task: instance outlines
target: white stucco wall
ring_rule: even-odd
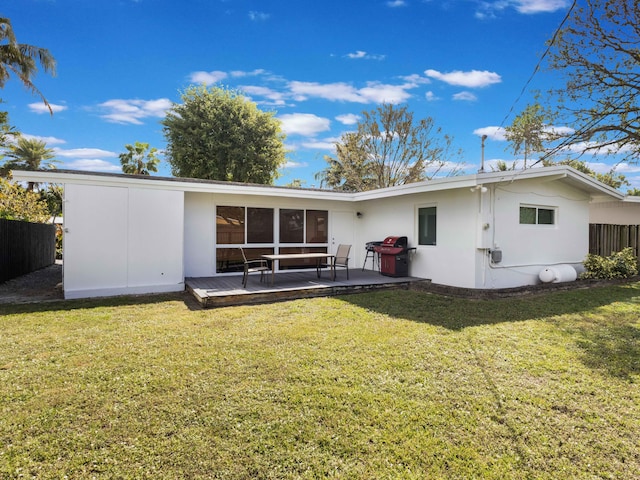
[[[380,241],[389,236],[407,236],[409,247],[416,247],[416,252],[410,255],[409,274],[416,277],[430,279],[435,283],[473,288],[475,285],[474,266],[477,196],[468,189],[455,190],[426,193],[362,202],[358,208],[364,213],[362,218],[356,220],[359,243],[364,244],[369,241]],[[437,237],[435,246],[418,246],[418,207],[437,206]]]
[[[636,198],[631,198],[626,201],[612,201],[596,203],[592,203],[589,208],[589,219],[590,223],[599,224],[628,225],[640,225],[640,197]]]
[[[216,206],[235,206],[269,208],[314,209],[329,211],[329,251],[335,251],[338,243],[352,243],[352,250],[350,256],[350,267],[355,268],[361,262],[360,253],[364,258],[364,250],[357,245],[353,225],[346,226],[344,218],[355,218],[355,207],[351,202],[347,202],[254,195],[244,195],[185,192],[185,213],[184,217],[185,247],[184,263],[186,277],[203,277],[216,275],[215,254],[216,241],[215,230]],[[332,220],[338,213],[342,219],[341,227],[335,224]]]
[[[490,217],[492,218],[491,247],[502,251],[502,259],[500,263],[492,264],[487,253],[478,250],[478,288],[501,288],[539,283],[538,275],[544,267],[559,264],[570,264],[579,269],[588,252],[589,195],[559,181],[546,181],[538,179],[519,182],[499,184],[492,188],[488,193],[492,196]],[[556,209],[556,225],[520,225],[519,220],[519,209],[522,204]]]
[[[154,189],[70,184],[65,186],[64,217],[65,226],[64,245],[64,292],[66,298],[81,298],[85,297],[175,291],[184,290],[183,262],[183,192]]]

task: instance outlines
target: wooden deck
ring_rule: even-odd
[[[271,275],[265,275],[265,281],[260,283],[260,275],[254,274],[249,276],[246,289],[242,287],[242,275],[212,277],[186,278],[186,287],[205,308],[246,304],[264,303],[287,300],[323,296],[328,296],[354,293],[378,289],[400,288],[407,289],[412,282],[428,282],[428,280],[412,277],[403,277],[399,278],[384,276],[376,271],[355,269],[349,271],[349,281],[343,268],[336,271],[336,281],[331,281],[329,271],[323,272],[323,276],[318,279],[315,271],[276,272],[274,287],[270,285]]]

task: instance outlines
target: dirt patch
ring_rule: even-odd
[[[62,263],[56,263],[47,267],[16,278],[0,284],[0,304],[7,304],[30,303],[57,300],[63,300],[62,281]]]

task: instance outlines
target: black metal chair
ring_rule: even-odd
[[[266,259],[247,260],[247,258],[243,248],[240,248],[244,261],[243,278],[242,280],[243,288],[246,288],[248,276],[249,273],[260,272],[260,281],[263,282],[264,280],[264,273],[270,271],[269,265]]]

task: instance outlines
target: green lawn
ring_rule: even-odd
[[[198,310],[183,295],[70,302],[0,307],[0,478],[167,478],[273,478],[620,479],[640,478],[640,283],[499,300],[465,300],[409,291],[392,291],[285,302],[270,305]]]

